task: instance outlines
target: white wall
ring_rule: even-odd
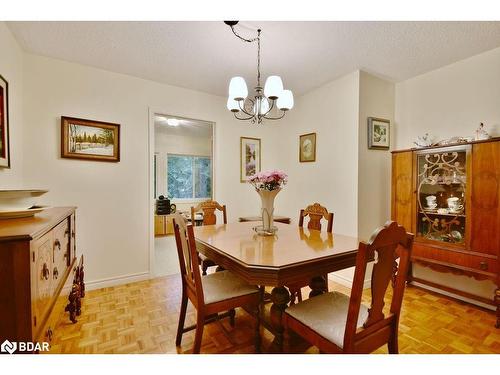
[[[169,134],[164,131],[155,131],[155,152],[163,153],[184,154],[189,155],[208,156],[212,156],[212,137],[195,137]]]
[[[473,136],[475,130],[481,121],[485,124],[487,131],[496,136],[500,136],[500,48],[498,48],[396,84],[396,148],[401,149],[413,147],[418,135],[428,133],[435,136],[436,140],[446,139],[454,136]]]
[[[279,165],[289,176],[289,183],[277,197],[275,211],[279,214],[290,216],[296,226],[300,209],[317,201],[334,213],[334,232],[343,234],[357,236],[358,230],[358,152],[359,110],[359,72],[357,71],[333,81],[296,99],[295,107],[278,125],[273,144],[281,158]],[[299,163],[299,135],[312,132],[316,132],[316,162]],[[329,275],[336,281],[348,286],[352,285],[353,269],[347,269]]]
[[[496,136],[500,136],[500,47],[487,52],[447,66],[400,83],[396,84],[396,140],[397,148],[408,148],[413,146],[413,142],[418,135],[422,135],[427,132],[435,136],[437,140],[445,139],[455,136],[473,136],[476,129],[480,122],[484,122],[490,134]],[[468,277],[437,273],[417,265],[414,269],[415,276],[452,287],[460,285],[460,289],[489,298],[493,297],[494,284],[488,281],[480,282]]]
[[[9,82],[9,122],[10,144],[10,169],[0,168],[0,189],[5,188],[19,188],[23,187],[23,137],[23,102],[22,98],[23,88],[23,53],[9,30],[6,26],[4,22],[0,22],[0,75]]]
[[[276,202],[276,212],[293,218],[296,224],[300,209],[315,202],[319,202],[335,213],[334,224],[334,232],[357,236],[357,200],[358,178],[357,167],[358,161],[357,144],[358,140],[359,72],[354,72],[327,84],[296,99],[295,107],[279,125],[274,146],[281,157],[281,166],[289,175],[289,182],[285,189],[278,195]],[[316,131],[316,162],[299,163],[299,135]]]
[[[278,196],[276,203],[276,213],[289,215],[296,221],[300,209],[311,203],[318,202],[334,212],[334,232],[355,236],[366,241],[375,228],[384,224],[390,217],[390,155],[389,151],[367,150],[367,116],[382,117],[394,122],[394,84],[360,71],[356,71],[333,81],[296,99],[296,105],[285,120],[280,123],[278,133],[275,140],[276,148],[280,150],[283,168],[289,175],[289,184]],[[311,132],[317,132],[317,144],[316,161],[311,163],[300,163],[298,159],[299,135]],[[354,268],[338,271],[330,276],[335,280],[349,286],[352,282]],[[366,277],[366,285],[369,285],[370,270]]]
[[[216,199],[227,204],[229,220],[234,221],[238,216],[254,214],[259,206],[258,196],[245,184],[239,183],[239,137],[246,136],[262,138],[263,168],[274,167],[275,151],[267,141],[272,131],[269,127],[258,127],[234,120],[226,108],[224,98],[166,85],[63,61],[26,54],[24,74],[24,166],[25,184],[49,188],[43,203],[53,205],[78,205],[78,250],[86,255],[87,271],[86,275],[90,286],[102,281],[116,282],[146,277],[149,270],[148,216],[152,209],[149,205],[149,164],[148,133],[149,109],[156,112],[214,122],[216,127],[215,144],[215,183]],[[60,159],[60,119],[63,115],[121,123],[121,162],[110,163],[65,159]]]
[[[358,169],[358,236],[364,240],[368,240],[373,231],[384,224],[391,216],[390,206],[391,176],[391,153],[386,150],[368,150],[368,128],[367,121],[368,117],[376,117],[390,120],[391,125],[390,134],[390,147],[393,148],[394,136],[395,87],[392,83],[361,71],[359,92],[360,97],[359,104]]]
[[[297,220],[299,209],[313,202],[319,202],[335,213],[334,226],[335,232],[359,237],[366,240],[374,230],[390,218],[390,151],[367,150],[367,117],[382,117],[394,122],[394,84],[362,71],[356,71],[331,82],[296,99],[296,106],[279,125],[275,141],[276,147],[280,153],[283,167],[289,175],[289,185],[280,193],[276,208],[276,212],[285,214]],[[311,132],[317,132],[317,144],[316,161],[311,163],[302,163],[298,162],[299,135]]]

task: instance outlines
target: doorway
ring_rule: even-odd
[[[172,222],[174,212],[178,212],[184,215],[189,215],[191,206],[196,206],[199,202],[214,198],[214,168],[213,164],[214,124],[210,122],[171,115],[155,113],[153,118],[154,126],[154,150],[152,184],[155,203],[154,214],[154,250],[151,273],[152,277],[164,276],[179,273],[179,265]]]

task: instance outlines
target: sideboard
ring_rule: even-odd
[[[173,226],[173,220],[174,216],[173,214],[163,215],[157,215],[156,213],[155,218],[155,236],[162,236],[172,234],[174,233]]]
[[[392,152],[392,220],[396,221],[415,234],[412,256],[412,262],[432,269],[436,271],[468,276],[480,280],[490,279],[497,286],[490,299],[470,293],[458,284],[453,288],[409,275],[412,280],[439,289],[495,306],[497,313],[496,328],[500,327],[500,137],[487,140],[446,146],[396,151]]]
[[[75,207],[57,207],[48,209],[32,217],[0,220],[0,342],[6,340],[18,342],[51,342],[56,324],[64,313],[74,324],[81,311],[81,299],[85,294],[83,255],[77,260],[76,243]]]

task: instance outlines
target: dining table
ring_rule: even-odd
[[[265,287],[273,287],[270,294],[271,306],[268,319],[263,319],[263,323],[274,335],[278,348],[283,347],[284,328],[282,322],[283,313],[290,302],[290,295],[287,285],[308,284],[311,289],[310,298],[328,291],[326,276],[329,273],[355,266],[359,240],[355,237],[304,228],[278,222],[274,223],[277,230],[274,235],[264,236],[255,233],[255,222],[239,222],[226,224],[201,226],[194,228],[197,251],[227,270],[231,271],[250,284]]]

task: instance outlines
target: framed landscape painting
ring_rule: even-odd
[[[390,121],[385,119],[378,118],[372,117],[368,117],[368,149],[375,149],[388,150],[390,145]]]
[[[10,168],[9,130],[8,91],[8,83],[0,74],[0,168]]]
[[[240,182],[247,182],[247,178],[252,175],[256,173],[261,171],[261,140],[257,138],[240,137]]]
[[[316,133],[310,133],[299,136],[299,162],[314,162],[316,158]]]
[[[63,116],[61,119],[61,157],[68,158],[82,159],[99,161],[118,162],[120,159],[120,125],[118,124]]]

